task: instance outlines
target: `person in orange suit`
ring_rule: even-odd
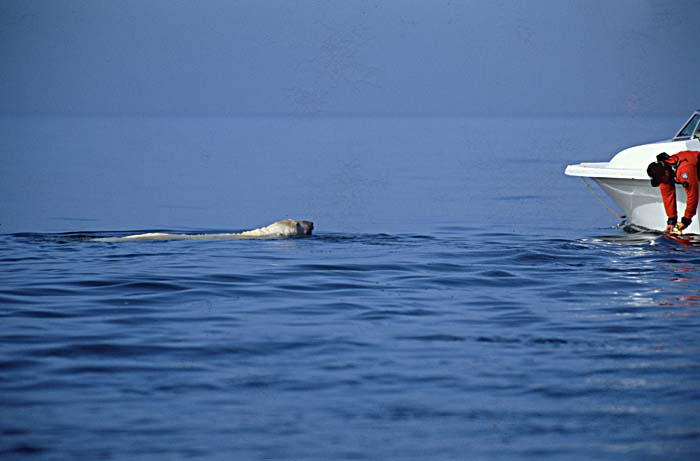
[[[651,186],[660,188],[667,219],[666,232],[672,232],[675,228],[679,231],[685,230],[692,222],[692,218],[697,214],[699,185],[698,181],[698,172],[700,152],[696,151],[683,151],[671,156],[665,153],[657,154],[657,161],[648,165],[647,173],[651,180]],[[684,214],[679,223],[676,202],[676,184],[681,184],[685,191],[687,199]]]

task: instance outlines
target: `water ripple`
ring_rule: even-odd
[[[96,455],[101,448],[105,458],[182,457],[189,450],[206,459],[238,439],[245,458],[285,457],[282,447],[306,459],[327,459],[328,451],[311,451],[319,436],[335,439],[339,453],[352,453],[359,440],[377,447],[372,458],[403,457],[383,435],[409,431],[433,446],[410,444],[421,459],[440,458],[468,439],[483,446],[482,459],[557,459],[574,442],[608,447],[595,456],[663,459],[664,447],[678,446],[679,459],[694,459],[698,430],[692,425],[700,406],[698,353],[700,260],[695,251],[645,239],[568,239],[448,226],[430,234],[322,234],[304,240],[243,242],[157,242],[96,244],[89,239],[118,233],[0,235],[0,396],[2,411],[0,457],[66,459],[81,457],[67,448],[67,439]],[[146,448],[137,454],[123,448],[140,444]],[[522,447],[500,453],[494,447]]]

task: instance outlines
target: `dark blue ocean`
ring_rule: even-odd
[[[627,234],[579,181],[563,174],[565,164],[606,160],[624,147],[671,137],[687,116],[391,118],[350,117],[324,118],[223,118],[4,116],[0,122],[0,458],[11,460],[253,460],[262,459],[695,460],[700,454],[700,247],[681,247],[651,234]],[[317,229],[312,237],[271,240],[97,242],[93,239],[149,231],[196,233],[242,231],[285,218],[313,220]]]

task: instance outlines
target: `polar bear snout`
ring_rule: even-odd
[[[302,221],[297,221],[296,226],[298,235],[311,235],[312,232],[314,228],[314,224],[312,221],[300,220]]]

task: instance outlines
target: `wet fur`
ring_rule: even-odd
[[[238,239],[275,238],[281,238],[303,236],[311,235],[314,228],[313,222],[304,220],[287,219],[279,221],[267,226],[239,233],[211,234],[198,234],[194,235],[161,233],[148,233],[119,237],[94,239],[98,241],[107,241],[111,242],[141,240],[215,240]]]

